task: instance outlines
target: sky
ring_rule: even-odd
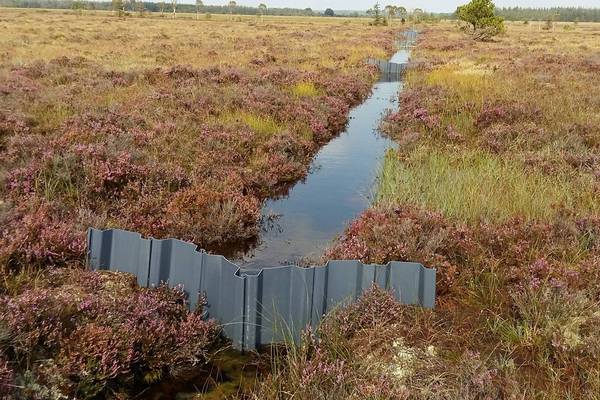
[[[310,7],[315,10],[323,10],[327,8],[342,10],[367,10],[378,0],[266,0],[237,0],[237,5],[255,6],[263,2],[270,7],[281,7],[304,8]],[[495,0],[496,6],[501,7],[517,6],[526,7],[539,7],[566,6],[594,8],[600,8],[600,0]],[[380,0],[381,5],[391,4],[404,6],[409,9],[418,7],[430,12],[451,12],[455,11],[457,6],[468,2],[468,0],[431,0],[427,1],[411,0],[399,0],[392,1]],[[227,5],[229,0],[204,1],[205,4],[218,5]]]

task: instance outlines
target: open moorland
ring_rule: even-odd
[[[347,258],[379,263],[394,260],[417,260],[438,269],[438,301],[434,312],[389,308],[379,297],[369,307],[379,305],[380,321],[366,321],[368,329],[348,332],[348,328],[341,329],[343,339],[317,346],[323,360],[339,360],[339,354],[346,354],[344,372],[362,379],[372,354],[385,354],[381,368],[395,374],[407,398],[440,399],[597,399],[600,392],[600,274],[600,25],[562,24],[547,32],[529,24],[507,24],[507,33],[489,42],[475,42],[449,23],[424,28],[414,54],[415,68],[411,71],[397,111],[387,116],[383,129],[400,144],[398,150],[389,151],[382,168],[374,206],[348,227],[343,237],[328,251],[327,258]],[[339,319],[341,326],[366,319],[354,310],[354,319]],[[296,360],[294,373],[313,365]],[[287,369],[276,383],[293,381]],[[331,382],[320,373],[317,382]]]
[[[257,235],[262,201],[288,183],[303,177],[316,150],[344,128],[349,109],[367,96],[378,71],[363,62],[369,57],[388,58],[393,48],[393,29],[371,29],[365,23],[302,19],[204,19],[118,18],[106,12],[80,16],[71,12],[0,10],[0,271],[0,316],[0,391],[17,392],[24,398],[85,398],[119,396],[167,377],[185,376],[189,368],[205,365],[219,335],[213,322],[201,320],[202,309],[187,313],[182,292],[167,289],[151,290],[137,288],[129,277],[78,270],[83,264],[87,226],[124,228],[159,237],[171,236],[189,240],[209,249]]]
[[[389,292],[374,287],[356,302],[327,314],[316,332],[307,330],[300,345],[274,346],[269,354],[249,354],[228,363],[246,363],[261,372],[249,386],[237,373],[214,391],[216,360],[227,346],[215,322],[202,319],[202,308],[188,312],[180,289],[138,287],[132,275],[83,269],[87,226],[127,228],[157,237],[176,236],[212,250],[257,236],[262,203],[307,174],[312,156],[345,127],[349,110],[367,96],[378,73],[363,60],[390,56],[399,26],[370,26],[363,19],[219,17],[212,19],[120,18],[101,12],[76,15],[72,12],[0,10],[0,397],[26,399],[173,397],[167,383],[192,382],[190,398],[307,399],[598,399],[600,382],[600,24],[563,23],[548,27],[537,23],[506,23],[506,32],[488,41],[477,41],[449,22],[418,24],[419,37],[397,108],[386,114],[380,130],[399,144],[383,160],[373,203],[327,250],[324,259],[359,259],[364,262],[415,261],[437,269],[437,300],[435,310],[400,305]]]
[[[315,151],[344,127],[349,109],[367,95],[377,72],[363,62],[368,57],[388,57],[393,47],[392,29],[371,30],[363,24],[315,23],[300,18],[294,23],[267,20],[259,23],[222,20],[119,19],[107,13],[82,17],[70,13],[3,10],[0,19],[2,30],[0,63],[0,133],[2,150],[0,172],[2,178],[0,260],[9,267],[32,263],[59,264],[82,257],[86,226],[127,228],[158,237],[172,236],[192,241],[208,249],[255,236],[262,201],[287,183],[302,178]]]

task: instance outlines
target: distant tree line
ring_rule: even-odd
[[[516,21],[553,21],[576,22],[600,22],[600,8],[593,8],[593,9],[577,7],[564,7],[542,8],[531,8],[512,7],[496,9],[496,15],[503,17],[505,20]]]
[[[563,7],[543,8],[532,8],[511,7],[507,8],[496,8],[495,14],[509,21],[535,21],[600,22],[600,8]],[[0,0],[0,7],[60,9],[97,10],[113,10],[114,6],[111,1],[59,0]],[[274,8],[254,7],[235,5],[235,14],[242,15],[310,16],[323,14],[308,8],[303,9],[289,8]],[[156,2],[145,2],[122,0],[125,11],[133,12],[142,9],[149,12],[169,12],[172,7],[172,0],[168,0]],[[457,19],[456,13],[429,13],[416,9],[421,13],[420,19],[426,21],[442,19]],[[229,5],[220,6],[216,5],[201,5],[201,12],[211,14],[231,14],[232,10]],[[330,16],[359,17],[369,15],[369,13],[356,11],[334,11],[328,8],[323,15]],[[198,13],[198,5],[180,3],[176,1],[177,12],[190,13]],[[403,18],[401,12],[396,12],[392,17],[398,17]],[[391,15],[386,5],[385,13]],[[403,6],[396,8],[402,10]]]
[[[0,7],[27,8],[58,9],[108,10],[112,11],[114,8],[113,2],[107,1],[62,0],[0,0]],[[267,15],[290,16],[307,16],[318,15],[320,14],[309,8],[302,9],[288,8],[274,8],[252,7],[236,5],[234,13],[238,15]],[[124,11],[133,12],[137,11],[143,6],[144,11],[153,12],[170,12],[172,8],[172,0],[166,0],[163,2],[139,2],[123,1]],[[232,10],[229,5],[222,6],[214,5],[203,5],[200,12],[211,14],[230,14]],[[177,13],[194,13],[198,12],[196,4],[187,4],[176,2]]]

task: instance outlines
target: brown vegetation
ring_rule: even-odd
[[[508,34],[493,43],[479,43],[462,38],[454,27],[447,25],[433,26],[423,32],[416,54],[420,67],[411,72],[398,110],[389,116],[383,128],[400,143],[399,149],[387,155],[375,206],[351,225],[338,243],[330,249],[326,257],[353,258],[380,263],[398,259],[416,261],[438,268],[438,300],[436,310],[407,313],[393,322],[400,327],[396,335],[418,355],[433,345],[434,353],[413,358],[414,371],[404,379],[408,398],[495,398],[594,399],[600,391],[600,336],[597,331],[600,290],[600,213],[598,200],[600,192],[600,129],[597,74],[599,65],[598,26],[590,24],[555,33],[532,31],[527,25],[508,25]]]

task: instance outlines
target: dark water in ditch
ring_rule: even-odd
[[[249,269],[293,263],[303,260],[318,258],[335,237],[343,231],[347,223],[354,219],[369,205],[373,187],[382,159],[387,149],[394,146],[393,142],[379,134],[378,129],[383,113],[396,107],[398,94],[402,86],[399,74],[383,76],[374,86],[370,97],[352,110],[345,131],[322,148],[313,161],[310,173],[306,179],[296,184],[285,197],[267,202],[263,209],[263,219],[270,221],[264,224],[258,246],[247,252],[243,258],[234,261],[239,265]],[[402,64],[408,62],[409,50],[399,50],[389,62]]]
[[[234,260],[239,265],[248,269],[281,265],[308,258],[318,258],[335,237],[343,231],[347,223],[354,219],[369,206],[374,183],[385,152],[395,144],[377,132],[381,119],[388,109],[396,109],[398,96],[402,86],[399,74],[394,76],[384,75],[376,82],[368,99],[352,110],[345,131],[322,148],[312,162],[311,173],[302,181],[293,186],[286,196],[268,201],[263,209],[263,218],[271,221],[265,225],[258,246],[248,251],[243,259]],[[241,354],[230,349],[214,358],[211,369],[198,371],[198,378],[184,381],[166,381],[140,395],[152,400],[173,399],[216,399],[241,393],[253,383],[262,368],[250,354]],[[409,50],[399,50],[389,62],[401,64],[408,62]],[[194,382],[205,382],[197,387]]]

